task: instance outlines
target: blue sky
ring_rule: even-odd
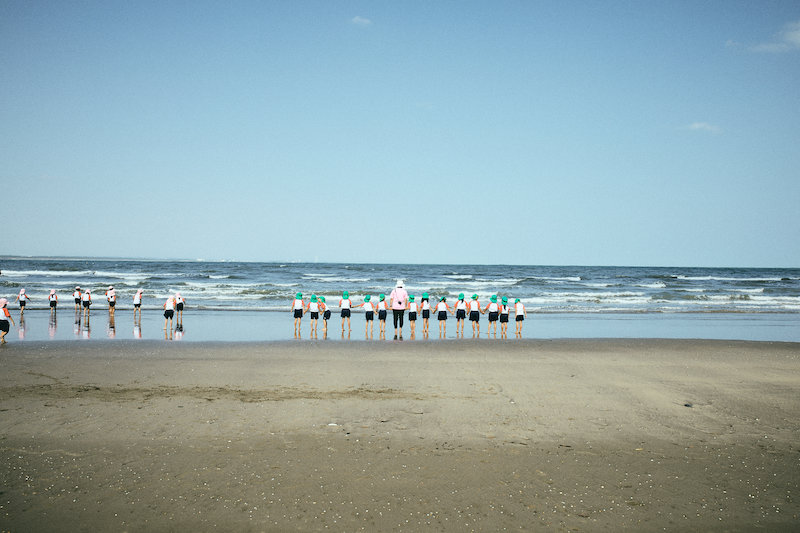
[[[5,219],[1,254],[189,258],[270,261],[800,267],[800,5],[797,1],[549,2],[36,2],[4,0],[0,2],[0,178]]]

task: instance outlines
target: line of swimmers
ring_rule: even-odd
[[[440,297],[435,305],[431,304],[429,294],[424,292],[419,303],[415,302],[415,295],[408,295],[398,308],[394,290],[391,299],[388,303],[385,294],[379,294],[377,303],[373,303],[371,294],[364,296],[363,303],[355,305],[349,295],[348,291],[343,291],[339,304],[343,336],[346,328],[349,334],[351,310],[359,307],[364,309],[366,322],[365,335],[372,337],[373,323],[377,311],[381,337],[385,334],[385,324],[390,308],[394,316],[395,338],[398,339],[398,322],[399,324],[399,338],[402,339],[403,313],[407,310],[411,334],[413,338],[418,315],[422,320],[425,337],[429,334],[429,320],[433,311],[439,323],[440,338],[446,336],[446,321],[449,315],[454,314],[456,319],[457,336],[464,337],[464,322],[468,316],[472,324],[473,338],[480,335],[480,315],[488,314],[487,334],[497,334],[497,323],[501,324],[501,337],[506,338],[510,313],[514,312],[516,327],[515,334],[520,338],[522,330],[522,324],[527,315],[527,310],[518,297],[510,307],[508,296],[503,296],[498,303],[497,294],[490,296],[490,301],[485,307],[481,306],[477,294],[473,294],[470,300],[466,300],[464,293],[460,293],[456,301],[451,308],[445,296]],[[299,338],[301,319],[307,312],[311,317],[311,336],[316,337],[317,323],[321,316],[323,322],[323,331],[327,333],[327,322],[331,317],[331,310],[323,296],[312,295],[308,301],[304,301],[302,293],[298,292],[290,307],[294,318],[295,337]]]

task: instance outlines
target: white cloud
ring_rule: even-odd
[[[778,53],[787,52],[794,50],[800,50],[800,20],[786,24],[781,32],[777,33],[771,41],[753,46],[751,49],[756,52]]]
[[[359,16],[355,16],[355,17],[351,19],[351,23],[358,26],[368,26],[372,24],[371,20],[367,18]]]
[[[692,131],[703,131],[713,133],[721,133],[721,128],[715,125],[705,122],[695,122],[689,125],[685,128]]]

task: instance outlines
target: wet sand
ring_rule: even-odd
[[[4,380],[0,389],[2,472],[0,529],[12,531],[211,531],[485,531],[545,529],[559,531],[796,531],[800,519],[800,343],[640,340],[361,342],[168,343],[152,341],[38,342],[13,343],[0,348]]]

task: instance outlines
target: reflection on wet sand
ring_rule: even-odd
[[[51,308],[51,313],[49,318],[48,329],[48,334],[51,339],[55,338],[57,331],[57,313],[54,308]]]
[[[109,318],[107,328],[107,336],[112,339],[115,338],[116,334],[115,327],[115,318],[113,312],[109,314]]]

